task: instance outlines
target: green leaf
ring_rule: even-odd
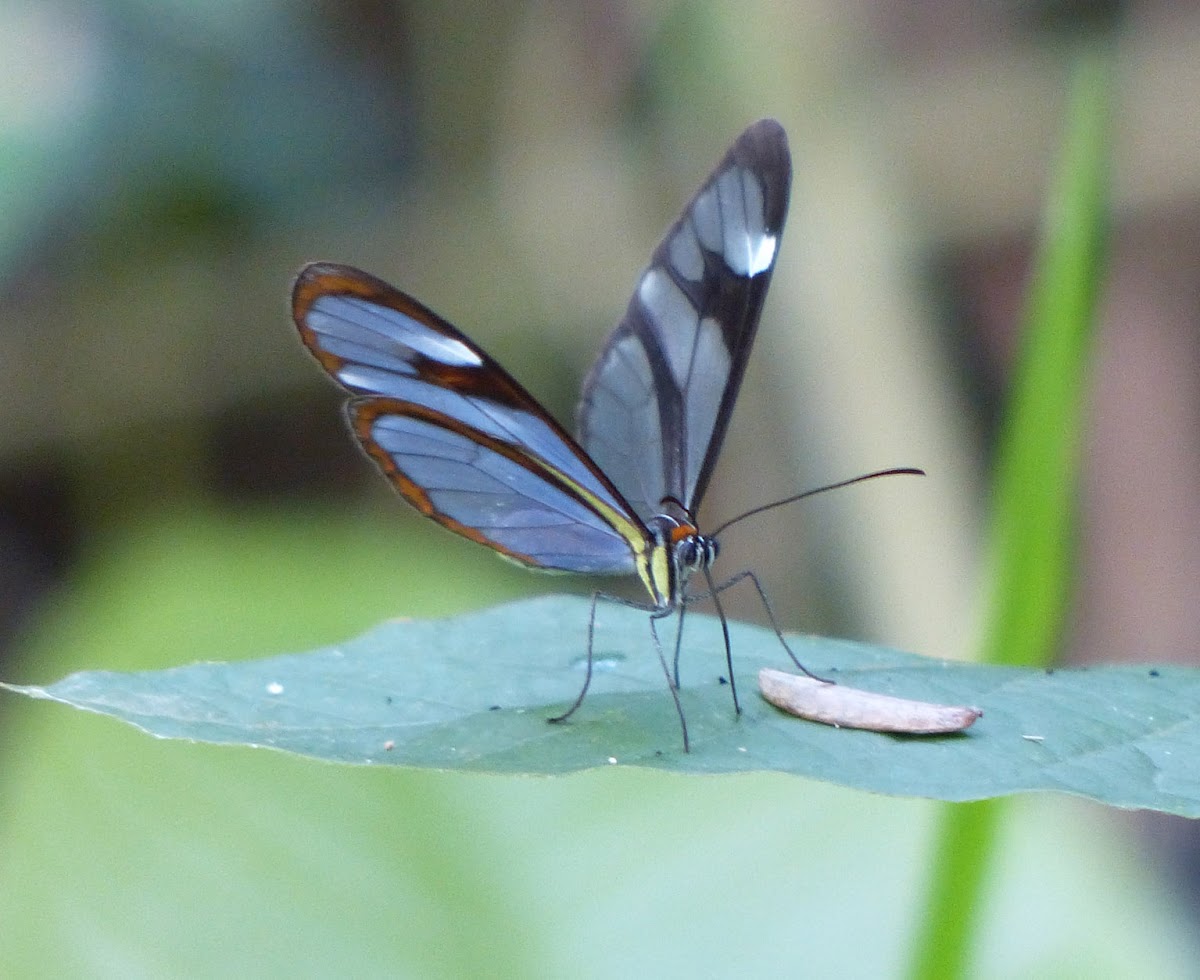
[[[942,662],[863,644],[813,637],[795,638],[794,650],[811,669],[853,686],[899,696],[983,707],[985,716],[965,734],[938,738],[899,737],[827,727],[786,716],[759,699],[753,682],[757,668],[785,660],[772,632],[734,623],[732,633],[744,714],[735,717],[728,688],[719,678],[724,663],[718,624],[705,617],[688,618],[682,696],[694,750],[683,754],[678,723],[649,635],[644,613],[601,605],[597,626],[597,670],[589,696],[568,725],[548,725],[546,719],[569,706],[581,683],[588,600],[551,596],[446,620],[389,622],[348,643],[307,653],[236,663],[204,663],[154,672],[80,672],[48,687],[10,687],[15,691],[123,719],[158,737],[269,747],[335,762],[539,774],[563,773],[618,763],[689,773],[781,771],[889,794],[968,800],[1039,789],[1071,792],[1114,805],[1200,815],[1200,671],[1174,667],[1043,671]]]

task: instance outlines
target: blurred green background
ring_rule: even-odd
[[[1032,236],[1059,135],[1072,4],[845,4],[256,2],[9,2],[0,16],[0,595],[4,679],[40,683],[77,668],[141,668],[305,649],[348,637],[389,616],[437,616],[535,591],[587,587],[514,569],[423,521],[393,496],[341,428],[338,394],[301,349],[287,316],[288,277],[311,258],[354,263],[408,290],[470,333],[566,421],[581,379],[661,232],[745,123],[772,114],[789,128],[796,168],[791,215],[755,355],[702,517],[710,525],[762,501],[885,465],[924,465],[930,477],[854,488],[742,524],[723,541],[723,568],[756,567],[789,628],[846,635],[943,657],[973,654],[991,434],[1012,348]],[[892,975],[903,965],[922,900],[936,807],[771,776],[691,780],[618,770],[545,781],[343,769],[274,754],[154,741],[109,721],[6,697],[0,703],[0,973],[16,976],[353,976]],[[1067,658],[1195,661],[1200,622],[1199,481],[1200,18],[1189,4],[1130,5],[1121,35],[1115,235],[1082,497],[1080,591]],[[1041,796],[1013,806],[989,896],[979,976],[1193,976],[1200,848],[1192,826]],[[746,596],[734,614],[762,616]]]

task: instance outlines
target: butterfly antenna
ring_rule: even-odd
[[[911,475],[924,476],[926,472],[918,468],[900,467],[876,471],[802,492],[752,509],[727,521],[714,530],[706,533],[715,537],[734,524],[767,511],[825,492],[842,488],[877,478],[898,475]]]

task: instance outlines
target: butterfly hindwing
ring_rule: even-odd
[[[354,268],[324,263],[311,265],[300,272],[293,291],[293,314],[304,343],[329,374],[357,396],[347,407],[351,426],[363,447],[410,503],[451,530],[531,567],[603,574],[632,574],[647,547],[646,532],[619,493],[565,432],[507,372],[455,328],[409,296]]]
[[[585,383],[578,413],[579,441],[644,520],[661,511],[664,498],[676,498],[690,513],[700,502],[715,464],[747,362],[776,257],[787,208],[792,172],[785,132],[774,120],[761,120],[743,132],[656,248],[622,319],[608,339]]]

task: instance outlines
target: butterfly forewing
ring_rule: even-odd
[[[585,383],[577,417],[581,444],[644,520],[661,512],[664,498],[676,498],[690,513],[700,502],[716,461],[753,341],[779,245],[790,191],[791,166],[785,133],[776,121],[764,120],[752,125],[741,135],[656,248],[622,319],[602,350]]]
[[[317,263],[301,271],[293,291],[293,314],[304,343],[334,379],[358,395],[346,408],[351,425],[361,444],[402,494],[423,513],[456,532],[532,567],[604,574],[634,573],[648,546],[646,532],[619,493],[573,441],[514,379],[459,331],[412,298],[355,268]]]

